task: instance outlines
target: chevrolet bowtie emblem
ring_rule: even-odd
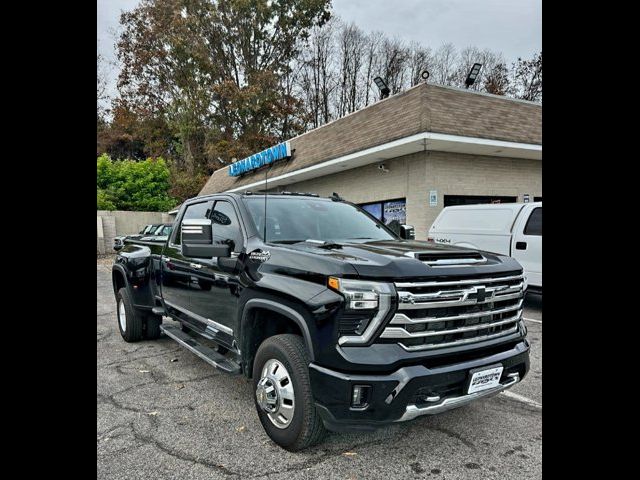
[[[479,287],[474,287],[472,288],[472,292],[468,295],[467,299],[475,299],[477,303],[481,303],[485,301],[487,297],[487,293],[485,288],[486,287],[483,286]]]

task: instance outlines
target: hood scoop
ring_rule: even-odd
[[[455,251],[453,252],[407,252],[406,255],[414,258],[432,267],[468,266],[473,266],[487,262],[487,260],[480,252],[472,251]]]

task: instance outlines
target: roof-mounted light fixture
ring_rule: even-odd
[[[390,90],[384,80],[379,76],[374,78],[375,83],[379,89],[381,94],[381,100],[388,97],[390,93]]]
[[[478,63],[474,63],[465,80],[465,84],[467,89],[472,85],[474,84],[477,78],[481,68],[482,64]]]

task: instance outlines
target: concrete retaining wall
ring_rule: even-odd
[[[166,213],[162,212],[111,211],[101,210],[97,210],[97,253],[113,253],[112,247],[114,237],[123,235],[136,234],[147,224],[168,223],[172,222],[174,218]]]

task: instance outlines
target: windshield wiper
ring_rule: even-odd
[[[320,240],[312,239],[308,239],[304,242],[314,244],[320,248],[342,248],[342,245],[338,243],[331,240],[324,241]]]
[[[299,240],[270,240],[269,243],[280,244],[292,244],[305,242],[305,240],[301,240],[303,239]]]

